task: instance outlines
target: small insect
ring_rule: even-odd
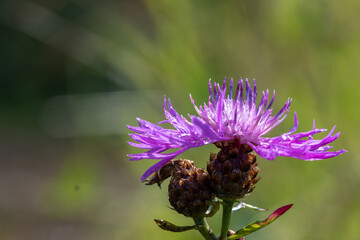
[[[173,170],[177,167],[186,162],[193,163],[192,161],[183,159],[174,159],[176,160],[172,160],[159,169],[159,170],[152,174],[149,180],[144,180],[144,182],[147,182],[146,185],[154,185],[156,182],[161,189],[161,183],[172,175]]]

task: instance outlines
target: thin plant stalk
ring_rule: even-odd
[[[197,229],[201,234],[204,238],[206,240],[214,240],[218,239],[216,237],[210,228],[207,222],[205,217],[203,218],[194,218],[194,220],[197,226]]]
[[[225,240],[227,237],[227,233],[229,229],[230,221],[231,217],[232,209],[234,202],[233,200],[225,200],[222,202],[223,208],[222,225],[221,230],[221,234],[219,240]]]

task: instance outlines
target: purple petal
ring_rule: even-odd
[[[194,117],[192,120],[192,122],[196,131],[197,132],[202,136],[204,136],[212,142],[219,141],[221,140],[221,137],[205,122],[199,118],[198,117]]]
[[[199,116],[188,115],[190,120],[179,114],[173,107],[170,100],[164,97],[163,109],[166,119],[156,124],[151,123],[142,119],[137,119],[139,126],[127,126],[133,133],[128,135],[136,142],[128,142],[131,146],[148,150],[142,153],[129,155],[131,160],[156,159],[161,160],[144,173],[143,179],[175,157],[188,149],[220,141],[227,141],[236,138],[240,139],[241,144],[248,144],[262,157],[272,160],[279,156],[292,157],[309,161],[324,159],[336,156],[345,152],[345,149],[331,152],[329,144],[339,137],[340,132],[333,135],[334,127],[325,138],[317,140],[312,137],[318,133],[326,131],[324,128],[316,129],[314,120],[313,130],[305,132],[295,133],[299,124],[296,112],[294,114],[294,125],[288,132],[276,137],[268,138],[262,137],[286,119],[292,100],[289,98],[277,114],[271,117],[272,107],[275,97],[275,90],[268,106],[269,90],[263,92],[259,105],[257,105],[257,91],[256,80],[253,81],[253,90],[247,78],[245,82],[240,78],[236,88],[235,97],[232,99],[233,85],[233,78],[230,82],[230,92],[227,96],[226,80],[225,78],[221,87],[216,82],[212,85],[210,78],[208,85],[210,96],[207,104],[196,106],[194,99],[190,96],[190,100]],[[175,128],[167,129],[159,125],[166,122],[170,123]]]
[[[211,78],[209,80],[208,86],[210,95],[213,101],[215,101],[215,100],[212,89]]]
[[[171,156],[165,158],[153,165],[148,169],[145,172],[142,176],[141,179],[141,181],[143,181],[147,178],[153,173],[157,171],[163,166],[174,158],[187,150],[188,149],[182,149],[178,151],[173,153]]]
[[[295,132],[297,130],[299,122],[298,124],[298,120],[296,112],[294,112],[294,126],[289,130],[289,134],[291,134]]]

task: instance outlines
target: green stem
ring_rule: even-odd
[[[218,239],[216,237],[210,228],[207,222],[205,217],[203,218],[194,218],[194,220],[197,226],[197,230],[201,233],[204,238],[204,239],[209,240],[214,240]]]
[[[221,234],[219,238],[219,240],[225,240],[227,237],[227,233],[229,229],[229,226],[231,217],[232,209],[234,202],[233,200],[223,200],[222,204],[223,206],[223,212],[222,221]]]

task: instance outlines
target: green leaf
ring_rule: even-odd
[[[280,208],[275,211],[267,218],[263,220],[259,220],[250,224],[236,232],[232,236],[228,237],[228,240],[234,240],[238,238],[243,237],[260,229],[268,225],[274,221],[279,217],[282,215],[291,208],[293,204],[289,204]]]
[[[197,227],[197,225],[189,226],[178,226],[173,224],[169,222],[164,220],[154,219],[154,220],[159,227],[164,230],[174,232],[182,232],[194,229],[198,228]]]

